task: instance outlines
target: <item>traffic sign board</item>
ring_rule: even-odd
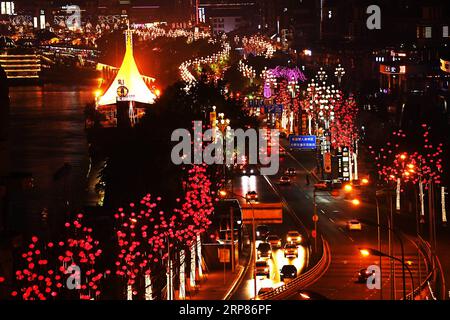
[[[229,263],[231,259],[229,258],[231,257],[230,250],[228,249],[220,248],[218,249],[219,261],[222,263]]]
[[[283,112],[283,105],[281,104],[278,104],[274,105],[267,105],[263,108],[265,108],[265,113],[269,113],[282,114]]]
[[[316,141],[316,136],[314,135],[300,136],[294,135],[289,136],[290,148],[299,149],[307,149],[311,150],[312,149],[316,149],[317,146]]]

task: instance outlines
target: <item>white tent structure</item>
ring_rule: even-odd
[[[133,45],[132,30],[128,29],[126,32],[126,52],[121,66],[113,82],[104,94],[97,99],[97,106],[103,106],[115,104],[118,99],[122,101],[138,102],[146,104],[153,104],[156,99],[156,95],[148,88],[141,75],[136,64],[133,53]],[[119,97],[119,92],[122,92],[120,99]],[[126,95],[122,94],[126,91]]]

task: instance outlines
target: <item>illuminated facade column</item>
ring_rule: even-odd
[[[354,180],[358,180],[358,168],[357,157],[357,153],[355,153],[357,152],[353,153],[353,157],[354,169]]]
[[[174,300],[173,278],[173,263],[171,259],[169,257],[168,263],[167,282],[166,289],[167,287],[167,300]]]
[[[202,270],[202,255],[201,240],[200,235],[197,235],[197,250],[198,266],[198,270],[199,278],[201,279],[203,275]]]
[[[185,300],[186,296],[186,279],[185,272],[186,268],[185,267],[186,265],[185,250],[181,250],[180,252],[179,261],[180,268],[179,277],[179,299],[181,300]]]
[[[293,133],[294,129],[294,113],[295,112],[291,111],[289,119],[290,128],[289,129],[289,133]]]
[[[441,187],[441,197],[442,215],[442,220],[443,224],[446,224],[447,222],[446,208],[446,204],[445,195],[448,194],[444,191],[446,190],[445,187]]]
[[[308,131],[309,135],[312,135],[312,116],[310,115],[308,115]]]
[[[400,196],[401,190],[401,178],[397,178],[396,195],[396,210],[399,211],[401,210],[401,200]]]
[[[424,200],[424,192],[423,185],[422,181],[419,181],[419,196],[420,206],[421,212],[420,210],[421,223],[422,221],[424,222],[425,217]]]
[[[354,179],[357,180],[359,179],[358,168],[358,141],[356,141],[355,144],[355,150],[353,154],[354,164]]]
[[[127,285],[127,300],[133,300],[133,290],[132,285]]]
[[[191,255],[190,268],[190,285],[191,287],[195,287],[196,283],[196,254],[195,243],[193,243],[190,250]]]
[[[152,290],[151,275],[149,274],[145,274],[144,278],[145,280],[145,300],[153,300]]]
[[[348,162],[349,178],[350,183],[353,179],[353,163],[352,154],[349,150],[348,157],[349,161]]]

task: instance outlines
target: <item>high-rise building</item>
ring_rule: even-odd
[[[245,27],[257,29],[258,24],[261,25],[257,0],[199,0],[198,10],[199,14],[199,22],[210,24],[214,33],[230,32]]]

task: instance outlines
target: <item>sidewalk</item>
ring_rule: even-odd
[[[239,265],[237,265],[234,272],[228,269],[226,270],[213,270],[204,274],[202,279],[195,288],[192,288],[186,292],[186,300],[223,300],[228,299],[237,287],[245,275],[245,272],[250,261],[250,246],[245,246],[239,260]]]
[[[228,295],[233,289],[243,274],[245,267],[243,266],[237,266],[234,273],[230,270],[226,270],[226,272],[216,270],[204,276],[204,278],[194,290],[187,294],[186,300],[222,300],[226,299]]]

